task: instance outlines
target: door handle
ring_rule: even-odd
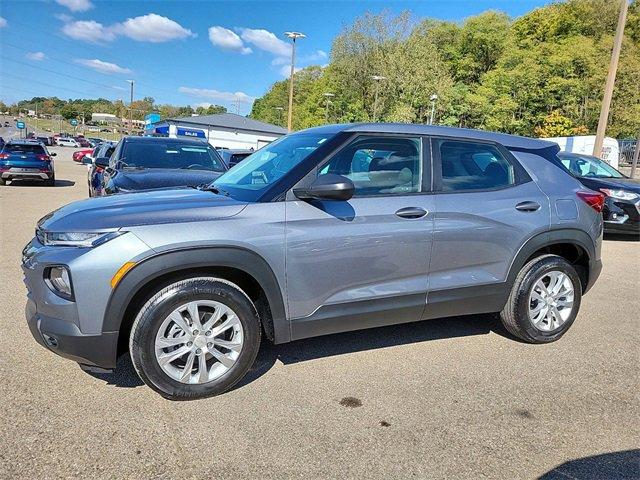
[[[525,212],[534,212],[540,209],[542,207],[537,202],[531,201],[523,201],[525,202],[518,203],[515,207],[517,210]]]
[[[395,212],[396,215],[400,217],[405,218],[411,219],[420,218],[427,215],[428,211],[419,207],[406,207],[402,208]]]

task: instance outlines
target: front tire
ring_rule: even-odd
[[[517,276],[508,300],[500,315],[504,327],[514,336],[528,343],[550,343],[562,337],[574,322],[580,307],[582,294],[581,281],[574,267],[565,259],[556,255],[545,255],[533,259],[524,266]]]
[[[130,336],[130,353],[133,364],[141,379],[151,388],[166,398],[174,400],[189,400],[217,395],[225,392],[245,376],[256,358],[261,340],[261,330],[260,321],[254,304],[239,287],[225,280],[211,277],[199,277],[179,281],[160,290],[148,300],[139,312],[133,324]]]

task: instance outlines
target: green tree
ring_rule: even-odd
[[[66,120],[68,120],[73,119],[78,117],[78,111],[74,105],[70,103],[66,103],[60,110],[60,115]]]

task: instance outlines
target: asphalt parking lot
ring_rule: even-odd
[[[25,291],[20,266],[21,249],[32,236],[37,219],[63,204],[87,197],[86,168],[71,161],[72,149],[56,148],[56,188],[33,183],[0,186],[1,249],[0,274],[0,395],[0,478],[98,478],[398,478],[640,478],[640,414],[640,242],[621,239],[606,240],[603,250],[604,271],[594,289],[585,297],[576,323],[562,340],[552,345],[528,345],[512,340],[490,315],[416,323],[312,339],[279,346],[264,345],[249,378],[225,396],[184,403],[166,401],[141,384],[127,358],[122,358],[115,374],[91,375],[40,347],[31,337],[24,318]]]

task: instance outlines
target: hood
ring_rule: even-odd
[[[203,170],[157,169],[146,169],[144,170],[121,170],[110,180],[116,189],[133,190],[142,190],[168,187],[197,186],[211,183],[223,173]]]
[[[234,216],[241,212],[246,204],[221,195],[217,195],[211,192],[188,188],[183,188],[114,195],[105,197],[91,198],[69,204],[47,215],[38,221],[38,226],[47,231],[67,232],[72,231],[93,231],[154,224],[202,221]]]
[[[593,190],[597,191],[601,188],[622,189],[636,193],[640,193],[640,180],[628,178],[603,178],[581,177],[580,180],[584,185]]]

